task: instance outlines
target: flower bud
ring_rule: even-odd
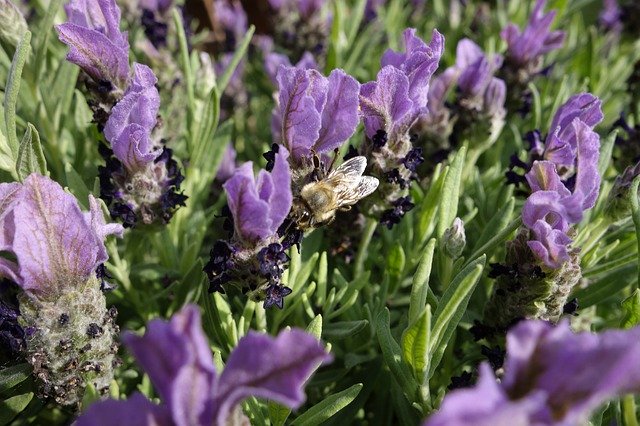
[[[0,39],[8,43],[13,46],[17,45],[25,32],[29,29],[24,17],[17,7],[10,0],[0,0]]]
[[[462,253],[466,244],[466,239],[464,225],[463,221],[456,216],[451,227],[445,230],[444,237],[444,245],[447,255],[454,259],[458,258]]]

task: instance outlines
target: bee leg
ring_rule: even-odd
[[[339,150],[340,149],[336,148],[334,150],[334,156],[329,166],[328,171],[332,170],[334,165],[336,161],[338,156]]]
[[[346,212],[351,210],[352,208],[352,206],[350,205],[345,205],[347,206],[342,206],[338,209],[341,211]]]

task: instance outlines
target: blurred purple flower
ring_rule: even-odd
[[[521,67],[527,67],[528,64],[533,64],[543,55],[562,46],[565,36],[565,31],[550,31],[551,24],[556,14],[555,10],[544,14],[543,11],[547,0],[537,0],[526,27],[520,32],[518,26],[511,23],[501,32],[501,37],[507,42],[508,48],[506,54],[509,60],[514,62]]]
[[[605,30],[610,31],[614,33],[619,33],[623,30],[624,25],[622,21],[622,14],[623,12],[617,0],[603,0],[603,7],[600,13],[598,22]]]
[[[79,66],[98,84],[110,83],[115,88],[124,90],[129,74],[129,64],[128,60],[129,46],[127,35],[119,30],[120,18],[120,10],[114,0],[73,0],[64,7],[68,17],[68,22],[56,26],[59,39],[71,48],[66,59]]]
[[[292,203],[291,184],[291,176],[286,151],[281,150],[276,154],[274,168],[271,173],[261,169],[256,180],[253,173],[253,164],[249,161],[237,168],[233,175],[227,180],[223,186],[227,194],[229,207],[234,221],[235,236],[245,247],[252,247],[277,235],[277,231],[290,211]]]
[[[328,78],[314,70],[281,66],[278,71],[279,95],[279,104],[274,112],[272,127],[275,140],[286,147],[295,163],[310,162],[311,155],[330,151],[341,146],[354,133],[358,123],[358,94],[360,86],[355,79],[339,69],[333,70]]]
[[[0,259],[0,276],[10,279],[23,289],[26,293],[45,298],[58,296],[69,287],[84,285],[90,277],[94,276],[98,267],[109,258],[103,242],[106,236],[111,234],[122,235],[123,227],[117,224],[106,224],[98,202],[90,195],[90,212],[82,213],[76,199],[58,184],[47,177],[33,174],[25,179],[23,183],[0,183],[0,225],[3,231],[0,235],[0,250],[13,253],[17,259],[17,263],[4,257]]]
[[[640,373],[636,367],[640,360],[640,327],[624,331],[612,330],[597,334],[572,332],[566,320],[554,327],[545,321],[523,321],[513,328],[507,335],[507,356],[504,368],[505,373],[499,385],[487,363],[481,365],[479,383],[473,388],[452,392],[444,400],[439,411],[429,418],[425,426],[453,424],[462,425],[505,425],[524,424],[569,425],[586,423],[590,413],[604,402],[617,396],[640,391]]]
[[[281,65],[285,67],[292,67],[290,60],[286,55],[274,52],[264,53],[264,60],[265,72],[275,87],[279,86],[277,77],[278,71]],[[312,54],[308,52],[305,52],[300,60],[295,64],[295,68],[304,70],[311,69],[318,70],[318,66]]]
[[[242,401],[251,396],[272,400],[296,410],[304,401],[304,384],[321,363],[331,361],[331,355],[326,353],[321,342],[305,332],[295,329],[282,332],[275,338],[251,331],[239,341],[237,346],[231,353],[221,374],[217,374],[207,339],[201,327],[200,315],[196,306],[188,305],[175,315],[169,322],[154,320],[149,323],[145,335],[141,337],[126,333],[123,339],[151,379],[162,401],[162,405],[155,405],[138,393],[125,401],[106,401],[93,404],[77,421],[78,426],[129,424],[133,426],[153,424],[164,425],[224,425],[235,415]]]
[[[237,168],[236,161],[236,152],[231,143],[229,143],[226,148],[222,159],[216,174],[216,180],[223,183],[231,177],[232,177],[234,173]]]
[[[113,107],[104,129],[105,138],[110,142],[115,156],[123,163],[128,170],[135,172],[144,168],[147,164],[151,163],[159,156],[161,151],[156,149],[151,139],[151,131],[155,128],[160,102],[160,96],[155,86],[157,79],[151,69],[145,65],[134,63],[134,76],[122,99]]]

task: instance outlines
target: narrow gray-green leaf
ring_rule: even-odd
[[[269,418],[272,425],[277,426],[283,426],[285,423],[291,412],[291,409],[275,402],[269,400],[268,406]]]
[[[445,231],[452,223],[457,214],[458,205],[462,173],[464,168],[464,161],[466,154],[466,147],[462,147],[457,153],[448,169],[445,179],[438,209],[438,215],[437,236],[440,241]]]
[[[6,135],[13,158],[16,159],[18,155],[19,146],[16,131],[16,105],[20,88],[23,67],[30,51],[31,32],[27,31],[22,37],[16,49],[9,73],[7,83],[5,87],[4,105],[5,123]]]
[[[622,307],[624,314],[621,324],[622,328],[628,329],[633,327],[640,323],[640,289],[635,289],[631,296],[630,296],[622,302]]]
[[[429,352],[431,357],[430,364],[429,377],[431,377],[439,363],[443,354],[449,339],[453,333],[466,309],[472,293],[481,276],[485,263],[486,257],[483,255],[472,262],[456,275],[445,291],[434,314],[432,324],[433,322]]]
[[[607,137],[605,137],[601,144],[600,151],[600,155],[598,163],[598,171],[600,176],[603,177],[607,169],[611,159],[613,149],[618,131],[617,129],[610,133]]]
[[[23,394],[14,396],[3,401],[0,401],[0,424],[4,425],[8,423],[13,419],[26,408],[29,403],[33,398],[34,394],[31,392]]]
[[[407,364],[402,361],[402,350],[391,334],[389,312],[388,308],[384,308],[378,315],[376,321],[376,332],[385,363],[391,372],[399,386],[409,395],[414,396],[418,389],[418,383],[414,378],[410,371]]]
[[[31,366],[26,363],[22,363],[0,370],[0,393],[3,393],[9,389],[24,381],[30,376],[31,372]]]
[[[366,328],[370,323],[366,320],[355,320],[357,321],[352,321],[332,322],[326,325],[323,332],[326,337],[329,337],[333,340],[337,340],[352,337],[362,330]]]
[[[306,328],[306,331],[311,334],[318,339],[320,339],[322,334],[323,326],[323,320],[322,315],[318,314],[314,318],[309,324]]]
[[[327,420],[351,403],[359,394],[363,387],[362,383],[358,383],[343,391],[330,395],[321,402],[315,405],[294,420],[290,425],[307,426],[315,426],[320,424]]]
[[[507,202],[491,219],[484,227],[484,230],[476,242],[474,248],[474,252],[481,247],[497,234],[508,226],[510,220],[513,213],[515,202],[515,198],[510,197]]]
[[[29,175],[33,173],[38,173],[42,175],[48,175],[46,162],[42,148],[38,131],[36,129],[31,123],[28,123],[26,131],[20,144],[16,161],[16,171],[21,182],[23,180]]]
[[[89,207],[88,198],[91,193],[89,189],[80,175],[73,167],[70,163],[65,163],[65,179],[66,185],[73,194],[78,200],[81,205],[86,209]]]
[[[220,93],[223,93],[227,86],[235,70],[245,54],[249,46],[251,40],[255,31],[255,27],[251,25],[245,34],[240,44],[236,49],[234,55],[231,60],[227,68],[222,76],[217,83],[218,89]]]
[[[425,249],[415,274],[412,279],[412,285],[409,309],[409,325],[415,322],[420,314],[424,309],[426,303],[429,285],[429,279],[431,272],[436,240],[431,238]]]
[[[202,110],[202,116],[198,121],[199,125],[193,137],[193,151],[190,158],[199,169],[205,166],[211,166],[205,161],[209,158],[205,154],[211,152],[213,149],[212,145],[214,141],[214,136],[219,120],[219,93],[216,87],[213,87],[207,97],[207,101]]]
[[[405,330],[402,340],[402,347],[404,359],[411,367],[415,378],[420,384],[425,380],[425,376],[428,366],[429,346],[431,322],[431,307],[427,304],[418,319]]]
[[[36,49],[34,70],[36,75],[36,81],[39,81],[41,75],[44,69],[44,64],[49,40],[50,36],[53,31],[53,24],[56,13],[61,6],[63,0],[52,0],[49,4],[44,18],[40,24],[36,35],[39,35],[39,42]]]

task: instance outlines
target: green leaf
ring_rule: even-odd
[[[510,197],[507,202],[491,219],[484,227],[484,230],[474,246],[474,252],[485,244],[493,237],[507,227],[513,213],[515,202],[515,198]]]
[[[173,16],[173,20],[176,30],[180,55],[180,60],[183,70],[185,84],[187,95],[187,113],[188,124],[187,128],[190,128],[190,125],[193,119],[193,115],[195,112],[194,77],[189,57],[189,50],[182,18],[178,8],[173,8],[172,12]]]
[[[19,147],[16,131],[16,105],[21,81],[22,71],[30,51],[30,46],[31,32],[27,31],[23,36],[19,44],[16,49],[11,66],[6,84],[4,100],[4,112],[6,135],[13,158],[17,159]]]
[[[26,363],[22,363],[0,370],[0,393],[2,393],[22,382],[30,376],[31,372],[31,366]]]
[[[632,218],[634,223],[637,243],[638,249],[638,280],[636,285],[640,286],[640,209],[638,197],[638,190],[640,183],[640,176],[634,178],[631,185],[629,192],[629,196],[631,207],[632,214]]]
[[[431,360],[430,364],[429,377],[432,376],[441,359],[450,338],[458,324],[467,307],[470,298],[481,275],[484,268],[486,257],[483,255],[473,261],[456,275],[445,291],[433,316],[433,327],[431,331],[431,338],[429,351]]]
[[[391,372],[399,386],[409,395],[414,396],[418,388],[418,383],[414,378],[407,364],[402,361],[402,351],[399,345],[393,338],[391,334],[390,325],[389,310],[385,307],[378,315],[376,321],[376,332],[385,363]]]
[[[333,322],[326,325],[323,332],[325,336],[330,337],[334,340],[344,339],[350,337],[352,337],[365,328],[369,325],[369,321],[365,320],[358,320],[356,321],[351,321]]]
[[[400,242],[396,242],[392,247],[390,252],[387,257],[387,266],[386,271],[393,277],[397,277],[401,276],[405,266],[406,258],[404,251]]]
[[[600,151],[600,155],[598,165],[598,171],[600,176],[604,176],[610,162],[617,134],[618,134],[618,130],[616,129],[609,134],[601,143]]]
[[[20,181],[24,180],[29,175],[33,173],[38,173],[45,176],[48,174],[46,163],[40,140],[39,134],[35,127],[30,123],[28,123],[26,132],[20,144],[18,154],[16,161],[16,171]]]
[[[37,32],[35,33],[40,35],[39,42],[37,45],[35,55],[35,64],[34,68],[35,74],[35,80],[39,81],[41,75],[44,70],[44,65],[49,39],[53,29],[53,25],[56,13],[59,9],[63,0],[52,0],[49,4],[45,17],[40,24]]]
[[[466,153],[466,147],[462,147],[456,155],[448,168],[444,182],[438,209],[438,215],[437,236],[439,241],[441,241],[445,231],[451,225],[457,214],[459,195],[462,175],[464,168],[464,161]]]
[[[199,168],[210,166],[209,161],[209,155],[214,149],[213,145],[215,131],[218,125],[220,109],[219,102],[219,93],[216,87],[213,87],[207,97],[207,102],[202,111],[202,116],[199,121],[199,125],[194,134],[193,139],[193,151],[191,154],[191,159],[195,166]]]
[[[632,295],[630,296],[622,302],[622,307],[624,314],[621,324],[622,328],[628,329],[633,327],[640,323],[640,289],[635,289]]]
[[[31,392],[23,394],[14,396],[5,400],[0,402],[0,425],[7,424],[26,408],[30,401],[33,399],[34,393]]]
[[[416,322],[411,325],[405,330],[402,340],[402,345],[404,360],[411,366],[414,376],[420,384],[424,382],[426,373],[428,369],[428,362],[431,321],[431,309],[430,305],[426,305]]]
[[[81,404],[83,412],[85,410],[92,404],[100,399],[100,395],[93,384],[87,381]]]
[[[70,163],[65,163],[65,181],[66,185],[73,194],[77,199],[82,206],[87,210],[89,206],[88,201],[89,196],[91,193],[89,189],[82,178],[79,174],[73,167]]]
[[[252,38],[255,31],[255,26],[251,25],[245,34],[245,35],[239,45],[236,49],[234,55],[221,78],[217,82],[219,93],[223,93],[225,90],[234,72],[241,60],[245,54],[248,48]]]
[[[309,324],[306,329],[306,331],[315,337],[318,341],[321,337],[323,328],[323,320],[322,315],[318,314]]]
[[[412,284],[409,311],[409,324],[412,324],[417,321],[418,317],[423,310],[426,304],[427,296],[429,287],[428,285],[431,272],[436,240],[431,238],[425,249],[415,274],[412,279]]]
[[[363,387],[362,383],[358,383],[343,391],[330,395],[321,402],[315,405],[294,420],[290,425],[307,426],[313,426],[318,425],[330,418],[349,404],[356,398]]]
[[[289,416],[292,410],[280,404],[276,403],[270,400],[268,404],[269,418],[273,426],[283,426],[286,420]]]

